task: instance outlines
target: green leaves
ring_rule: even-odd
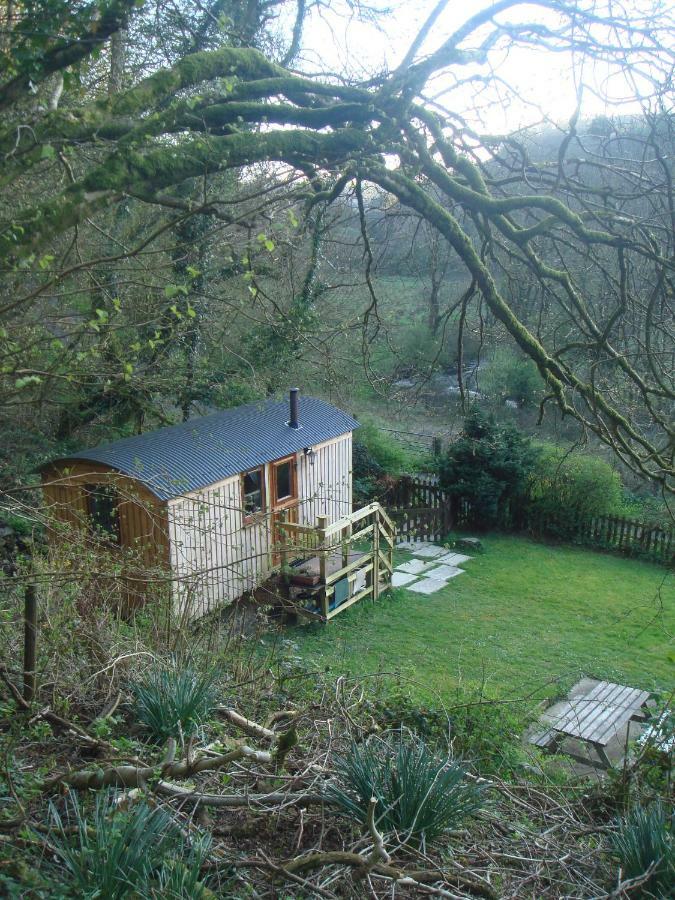
[[[257,236],[257,241],[261,244],[270,252],[274,251],[276,245],[275,245],[274,241],[265,234],[261,232]]]
[[[371,798],[377,798],[376,821],[381,830],[395,832],[400,840],[407,841],[414,837],[431,839],[452,828],[483,805],[482,792],[473,784],[466,781],[463,767],[459,761],[436,756],[421,739],[402,731],[382,739],[374,738],[364,744],[352,744],[346,757],[335,757],[335,766],[339,784],[329,787],[329,798],[357,821],[365,823]]]
[[[164,288],[164,294],[167,299],[172,299],[180,294],[186,296],[188,295],[189,291],[188,287],[184,285],[169,283]]]
[[[142,681],[131,686],[136,699],[136,714],[157,741],[163,741],[170,737],[181,738],[194,734],[208,715],[214,703],[217,670],[201,673],[176,665],[170,668],[150,671]]]
[[[42,377],[35,375],[28,375],[16,379],[15,384],[15,388],[20,390],[26,387],[33,385],[37,385],[42,383]]]

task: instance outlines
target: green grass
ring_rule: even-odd
[[[445,589],[427,597],[399,588],[375,603],[357,604],[324,626],[302,625],[287,633],[303,660],[357,676],[397,670],[412,681],[412,692],[420,701],[449,703],[481,692],[492,698],[515,698],[534,693],[537,699],[561,694],[582,676],[602,678],[646,689],[671,689],[675,681],[675,594],[672,576],[656,565],[573,548],[546,546],[520,538],[490,536],[484,540],[484,552],[463,566],[467,572],[450,581]],[[410,558],[397,552],[398,561]]]

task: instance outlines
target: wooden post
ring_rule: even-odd
[[[328,600],[326,590],[327,564],[326,531],[329,521],[327,516],[317,516],[318,527],[317,529],[319,541],[319,569],[320,581],[323,587],[322,598],[322,611],[325,618],[328,618]]]
[[[280,537],[280,563],[282,579],[283,583],[288,586],[290,578],[288,570],[288,560],[289,556],[288,547],[288,536],[285,528],[288,518],[288,511],[283,509],[279,515],[279,521],[278,530]]]
[[[344,569],[349,563],[350,541],[352,533],[352,525],[351,522],[344,526],[341,532],[342,544],[342,565]]]
[[[375,602],[379,597],[379,550],[380,542],[379,527],[380,521],[379,510],[375,510],[373,517],[373,558],[372,580],[373,587],[372,598]]]
[[[442,449],[442,443],[440,437],[434,437],[432,440],[432,453],[435,458],[440,457]]]
[[[37,632],[37,596],[35,586],[29,583],[25,590],[24,617],[24,650],[23,697],[26,702],[32,702],[35,696],[36,688],[36,654]]]

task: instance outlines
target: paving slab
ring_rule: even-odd
[[[446,555],[436,558],[435,562],[449,565],[456,566],[462,563],[473,559],[473,557],[458,553],[453,552]]]
[[[399,571],[394,571],[391,583],[393,587],[404,586],[417,579],[418,575]]]
[[[443,555],[447,552],[445,548],[439,547],[430,543],[422,543],[415,549],[411,551],[414,556],[429,558],[434,558]]]
[[[403,540],[396,543],[396,548],[403,550],[409,550],[411,551],[417,548],[426,542],[418,540]]]
[[[454,566],[448,565],[439,565],[438,567],[430,569],[424,573],[424,577],[426,578],[442,580],[446,581],[457,576],[458,575],[463,574],[463,570]]]
[[[414,584],[410,584],[407,588],[410,591],[426,595],[434,593],[447,586],[447,582],[439,579],[424,578],[415,582]]]
[[[434,562],[428,562],[418,559],[413,559],[396,567],[395,571],[397,571],[417,575],[436,564]]]

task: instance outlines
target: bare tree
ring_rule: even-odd
[[[309,210],[325,209],[349,188],[373,185],[416,214],[443,239],[475,289],[466,302],[480,300],[537,367],[549,390],[541,409],[550,401],[612,448],[631,469],[672,491],[673,455],[672,307],[675,200],[672,188],[673,119],[669,104],[675,55],[673,15],[666,8],[618,10],[612,3],[502,0],[474,14],[430,52],[425,52],[448,3],[438,3],[397,69],[362,84],[293,73],[252,48],[237,46],[191,53],[112,97],[28,118],[19,113],[31,79],[17,74],[0,86],[0,104],[18,110],[0,136],[6,182],[36,183],[56,157],[64,159],[69,179],[52,178],[49,196],[36,197],[17,208],[6,205],[0,243],[7,287],[1,315],[11,317],[81,267],[95,265],[96,259],[58,264],[74,231],[131,198],[177,215],[222,215],[222,173],[274,162],[274,171],[296,179]],[[632,86],[643,113],[592,129],[574,115],[550,154],[533,156],[526,138],[481,136],[454,107],[468,81],[480,91],[513,91],[498,64],[501,53],[531,47],[600,68]],[[39,80],[78,61],[84,54],[81,43],[49,52],[30,78]],[[174,188],[189,179],[202,179],[201,203],[183,199]],[[110,4],[102,15],[109,35],[123,24],[118,4]],[[519,303],[507,285],[521,281],[540,306]],[[430,98],[431,84],[443,86]]]

